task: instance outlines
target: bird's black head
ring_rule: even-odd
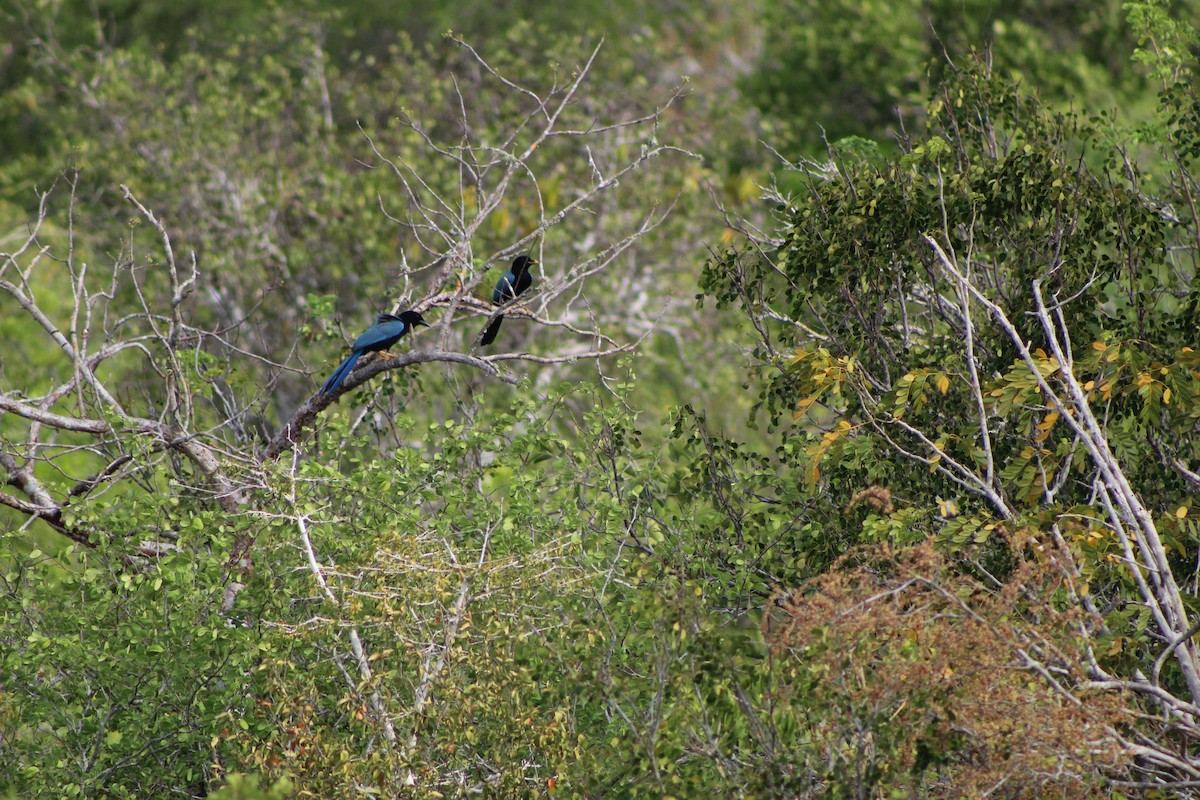
[[[539,263],[537,260],[525,255],[515,257],[512,263],[511,270],[514,275],[518,277],[527,272],[535,265]]]
[[[429,323],[425,321],[423,317],[419,312],[410,309],[401,313],[398,318],[406,323],[410,329],[418,325],[430,327]]]

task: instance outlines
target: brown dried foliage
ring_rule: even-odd
[[[792,766],[792,787],[812,795],[964,797],[1094,797],[1109,779],[1126,774],[1131,758],[1115,732],[1130,719],[1125,698],[1113,692],[1083,691],[1081,638],[1094,622],[1081,612],[1054,608],[1055,575],[1045,563],[1021,560],[1000,587],[987,588],[928,545],[902,552],[862,553],[797,590],[775,594],[764,617],[764,631],[782,686],[778,707],[799,720],[800,741],[822,753]]]
[[[866,503],[876,510],[890,515],[895,510],[890,491],[886,488],[872,485],[865,488],[856,493],[847,504],[845,511],[848,513],[861,503]]]

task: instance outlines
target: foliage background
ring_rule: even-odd
[[[198,427],[251,499],[231,514],[187,460],[122,440],[136,466],[117,482],[64,503],[65,524],[86,534],[74,543],[29,512],[0,508],[0,791],[15,797],[626,797],[1163,796],[1200,780],[1185,644],[1196,607],[1200,295],[1193,171],[1197,155],[1194,2],[716,2],[202,3],[0,1],[0,274],[63,326],[73,313],[74,264],[112,273],[112,311],[171,301],[158,232],[129,206],[122,185],[161,220],[179,254],[195,253],[201,278],[185,306],[189,325],[222,332],[222,346],[183,347]],[[615,164],[661,142],[700,156],[652,163],[537,241],[548,279],[655,213],[669,215],[588,282],[582,319],[632,351],[603,360],[506,361],[503,380],[447,362],[382,373],[321,412],[311,440],[273,460],[257,458],[376,312],[438,290],[420,239],[391,216],[411,200],[383,158],[412,163],[431,192],[454,197],[461,172],[426,150],[413,125],[442,142],[462,138],[461,106],[478,141],[495,141],[528,110],[461,43],[468,42],[498,73],[545,91],[601,51],[567,118],[578,127],[640,117],[685,89],[650,131],[615,135],[587,158]],[[1145,541],[1105,510],[1100,465],[1081,442],[1067,372],[1087,391],[1115,457],[1161,538],[1185,618],[1174,628],[1156,620],[1132,552]],[[568,145],[547,145],[537,173],[474,233],[475,253],[495,253],[539,228],[538,196],[557,209],[598,170]],[[0,321],[0,392],[16,401],[48,394],[64,377],[60,353],[9,294]],[[105,465],[111,442],[63,431],[28,472],[60,494]],[[123,403],[166,416],[171,388],[133,348],[105,364],[104,379]],[[553,357],[569,335],[517,318],[502,330],[512,351]],[[1056,316],[1075,347],[1069,371],[1046,341],[1032,282],[1061,300]],[[20,490],[27,421],[0,414],[7,487]],[[982,273],[978,298],[937,259],[933,239]],[[452,327],[438,347],[468,353],[478,317]],[[138,543],[158,536],[173,546],[141,558]],[[985,311],[984,298],[1008,314],[1015,337]],[[17,254],[38,219],[36,247]]]

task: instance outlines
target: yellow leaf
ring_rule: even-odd
[[[1095,384],[1095,380],[1090,380],[1085,383],[1083,387],[1085,391],[1090,391],[1094,388]]]
[[[1176,510],[1175,515],[1178,519],[1182,519],[1186,517],[1188,513],[1188,508],[1186,505],[1182,505]]]
[[[949,518],[956,517],[959,512],[957,502],[953,499],[947,500],[937,497],[936,500],[939,510],[939,514],[943,517]]]
[[[939,374],[936,380],[936,385],[941,394],[946,395],[950,386],[950,381],[948,376],[944,374]]]
[[[1162,397],[1162,402],[1165,404],[1169,404],[1172,395],[1171,388],[1165,388]]]
[[[1092,348],[1098,352],[1102,352],[1107,349],[1108,345],[1102,342],[1096,341],[1092,343]]]
[[[1037,425],[1038,434],[1034,437],[1036,442],[1041,442],[1046,440],[1049,436],[1051,430],[1059,417],[1059,412],[1053,411],[1046,415],[1042,422]]]

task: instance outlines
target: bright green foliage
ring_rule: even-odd
[[[537,118],[527,101],[427,27],[456,9],[422,6],[405,37],[377,29],[408,5],[360,4],[340,17],[310,1],[305,10],[143,3],[104,12],[113,48],[72,29],[2,77],[0,137],[45,134],[0,167],[7,212],[71,156],[34,246],[0,268],[73,337],[71,279],[84,263],[118,265],[90,296],[97,326],[138,342],[101,369],[130,414],[171,421],[171,396],[194,404],[179,440],[198,441],[240,491],[223,493],[202,462],[124,426],[89,437],[12,413],[0,417],[5,496],[20,494],[22,459],[62,506],[83,542],[69,550],[12,502],[0,538],[0,794],[23,797],[689,797],[1104,796],[1193,777],[1195,694],[1183,665],[1197,604],[1200,346],[1195,163],[1200,154],[1193,29],[1165,2],[1130,2],[1128,27],[1118,27],[1113,3],[774,3],[748,33],[743,12],[619,2],[582,19],[573,4],[540,4],[533,23],[462,11],[465,28],[486,26],[488,64],[540,92],[564,81],[603,24],[625,31],[561,121],[570,134],[546,140],[469,241],[474,260],[443,282],[481,278],[477,297],[490,299],[483,257],[517,240],[633,154],[668,136],[715,158],[641,169],[544,233],[546,278],[607,248],[670,205],[674,213],[612,264],[598,291],[562,297],[623,343],[659,324],[637,359],[525,364],[530,380],[514,385],[446,365],[421,364],[377,378],[316,415],[311,435],[276,460],[255,453],[273,423],[307,399],[317,365],[343,351],[344,333],[383,304],[440,289],[413,267],[427,251],[393,218],[420,200],[449,219],[470,219],[482,203],[412,126],[446,149],[469,139],[478,155]],[[751,199],[766,162],[751,146],[732,68],[764,35],[763,63],[746,79],[787,147],[809,150],[816,123],[828,126],[831,164],[797,164],[777,205],[778,241],[745,243],[702,206]],[[69,386],[46,409],[113,420],[58,351],[26,337],[27,316],[0,319],[0,389],[10,401]],[[168,353],[148,314],[170,304],[159,234],[115,192],[123,182],[166,223],[182,265],[195,249],[201,278],[178,312],[197,334]],[[631,126],[584,150],[580,132],[644,114],[683,57],[694,60],[698,90],[647,131]],[[536,346],[566,338],[565,329],[517,319],[505,333]],[[1107,498],[1121,476],[1147,512],[1136,527]],[[712,246],[694,315],[665,299],[692,291],[699,249]],[[468,315],[435,347],[466,350],[478,327]],[[1163,570],[1136,570],[1149,531],[1167,554]],[[912,124],[895,154],[882,135],[897,106]],[[1166,575],[1175,577],[1184,622],[1163,621]],[[79,481],[112,463],[121,478],[97,492]],[[1128,116],[1096,111],[1117,98],[1132,98]],[[10,220],[0,250],[23,238]],[[991,63],[965,55],[991,45]]]
[[[1187,470],[1200,459],[1200,412],[1195,403],[1200,382],[1196,220],[1190,211],[1197,186],[1188,169],[1198,140],[1190,122],[1195,80],[1167,47],[1160,47],[1168,73],[1160,121],[1142,136],[1161,145],[1160,160],[1172,170],[1168,178],[1146,175],[1120,143],[1110,117],[1057,113],[986,65],[961,63],[942,80],[928,109],[929,133],[892,161],[844,159],[822,175],[812,174],[804,191],[781,208],[784,224],[776,251],[729,252],[710,261],[701,285],[721,305],[738,304],[762,331],[760,405],[787,446],[775,460],[781,470],[799,452],[808,499],[827,516],[822,537],[846,545],[935,533],[942,543],[1000,579],[1013,564],[1004,554],[1016,537],[1051,535],[1060,543],[1083,596],[1098,595],[1111,611],[1103,639],[1115,664],[1153,666],[1159,652],[1136,601],[1139,585],[1128,569],[1122,535],[1099,487],[1117,463],[1154,521],[1188,606],[1195,606],[1192,570],[1198,548]],[[1149,5],[1162,35],[1195,44],[1186,26],[1164,25],[1163,9]],[[1083,403],[1102,420],[1102,432],[1081,435]],[[783,478],[767,496],[779,502],[797,493]],[[1091,448],[1099,435],[1114,458]]]
[[[154,306],[166,288],[158,234],[134,214],[118,189],[123,184],[167,226],[183,269],[195,254],[200,279],[185,308],[189,325],[229,332],[223,343],[204,342],[207,351],[238,368],[214,373],[245,396],[274,377],[254,360],[226,359],[230,345],[272,359],[292,355],[288,366],[303,372],[337,356],[351,332],[379,311],[429,293],[429,254],[402,220],[419,217],[418,202],[445,214],[442,203],[452,204],[458,229],[480,211],[478,192],[453,158],[436,154],[423,137],[446,149],[461,146],[464,112],[481,159],[500,143],[519,153],[541,129],[531,123],[532,101],[485,72],[451,39],[414,47],[402,37],[378,57],[325,50],[318,25],[302,15],[263,10],[254,38],[183,51],[167,59],[149,49],[51,51],[29,91],[42,93],[40,103],[62,93],[71,99],[48,107],[58,145],[43,161],[0,165],[11,202],[26,204],[68,162],[78,168],[74,226],[89,233],[74,244],[79,259],[102,263],[109,254],[137,265],[141,291]],[[646,222],[645,208],[677,209],[630,259],[590,278],[606,287],[592,296],[590,313],[616,333],[642,334],[625,312],[646,284],[659,296],[691,291],[690,265],[719,228],[698,212],[710,203],[704,184],[714,173],[698,159],[667,171],[663,158],[624,178],[602,199],[548,227],[544,239],[532,241],[551,281],[584,256],[576,245],[588,241],[600,252]],[[477,229],[457,231],[469,240],[475,267],[561,211],[602,175],[655,140],[674,140],[724,158],[723,149],[705,141],[710,126],[673,114],[657,129],[631,128],[582,145],[575,135],[556,136],[541,144],[500,203]],[[642,63],[656,52],[624,42],[639,58],[619,58],[616,45],[606,45],[581,93],[589,102],[568,105],[559,125],[577,131],[639,118],[669,97],[674,84]],[[515,77],[544,95],[564,82],[596,43],[516,23],[483,52],[498,74]],[[267,422],[306,398],[312,383],[285,371],[272,395],[242,401]],[[664,369],[678,382],[678,349],[699,350],[690,331],[662,347]],[[117,316],[140,311],[141,297],[123,280],[110,306]],[[333,296],[346,331],[306,305],[310,296]],[[58,227],[47,240],[62,244],[68,194],[62,187],[50,200]],[[538,38],[536,54],[510,44]],[[472,336],[463,325],[460,346],[468,350]],[[442,248],[446,243],[423,234],[427,246]],[[421,179],[397,171],[414,167]],[[248,316],[270,324],[245,325]]]
[[[210,795],[215,800],[286,800],[296,795],[295,786],[286,780],[280,780],[266,788],[261,787],[260,782],[256,776],[250,776],[240,773],[229,774],[226,784]]]
[[[721,303],[739,301],[752,313],[773,307],[823,334],[819,346],[802,345],[786,356],[791,331],[780,330],[776,356],[765,365],[762,404],[776,426],[787,415],[804,424],[797,432],[808,456],[806,477],[811,487],[822,481],[843,498],[870,484],[894,485],[903,470],[906,501],[920,505],[962,493],[962,476],[943,467],[941,453],[975,471],[985,467],[971,380],[962,352],[961,296],[921,234],[948,230],[956,252],[979,263],[981,290],[1004,307],[1025,340],[1042,337],[1028,286],[1036,279],[1044,296],[1063,298],[1060,314],[1075,339],[1076,372],[1109,408],[1113,427],[1137,437],[1166,418],[1186,443],[1193,426],[1188,400],[1194,390],[1187,345],[1196,341],[1196,326],[1187,324],[1194,268],[1188,261],[1164,261],[1172,221],[1116,173],[1092,173],[1080,159],[1080,141],[1090,133],[1066,116],[1049,114],[998,79],[965,72],[949,83],[932,106],[931,117],[952,126],[884,169],[863,163],[820,183],[788,209],[789,226],[774,263],[731,256],[713,263],[702,283]],[[1043,477],[1060,475],[1068,436],[1002,329],[989,325],[986,313],[976,312],[972,326],[977,370],[1005,498],[990,514],[1043,502]],[[863,466],[844,449],[854,437],[894,436],[889,448],[909,452],[918,469],[872,458]],[[961,106],[988,123],[978,136],[959,124]],[[1041,349],[1034,355],[1043,378],[1052,379],[1059,365]],[[1067,481],[1064,490],[1083,500],[1088,488]],[[1145,454],[1144,446],[1117,438],[1117,447]]]
[[[848,135],[884,138],[902,130],[911,134],[922,127],[926,94],[938,81],[948,61],[962,64],[986,50],[996,73],[1037,86],[1054,105],[1080,104],[1097,109],[1130,102],[1144,89],[1130,73],[1125,59],[1133,46],[1119,0],[1096,2],[993,2],[989,0],[954,0],[887,2],[880,0],[774,0],[766,3],[765,47],[757,69],[745,82],[759,106],[771,115],[775,135],[793,152],[812,154]]]
[[[273,622],[262,644],[259,705],[228,739],[243,769],[288,777],[321,796],[339,796],[356,780],[372,786],[410,786],[414,797],[484,784],[507,795],[557,776],[586,746],[572,726],[573,711],[562,687],[571,685],[577,647],[600,641],[598,632],[583,620],[570,587],[587,579],[574,526],[562,526],[550,515],[535,514],[543,497],[555,497],[552,487],[539,486],[539,470],[524,463],[543,454],[544,433],[513,442],[509,458],[505,438],[515,421],[502,419],[486,428],[470,429],[451,423],[428,430],[425,448],[397,450],[391,458],[356,464],[339,476],[314,464],[276,484],[280,517],[258,546],[269,561],[280,560],[268,580],[273,594],[314,597]],[[322,599],[309,569],[293,570],[299,531],[293,514],[304,514],[319,562],[338,565],[325,576],[338,604]],[[346,628],[358,625],[373,674],[368,682],[347,654]],[[379,709],[385,709],[395,725],[395,743],[380,743]],[[485,448],[499,456],[487,469],[476,466]]]
[[[180,549],[137,568],[128,560],[125,542],[95,550],[69,547],[51,555],[36,551],[19,556],[12,550],[15,534],[4,535],[5,560],[0,582],[0,729],[5,755],[0,761],[0,783],[23,796],[138,798],[202,793],[213,777],[211,746],[220,729],[220,718],[247,706],[256,631],[219,614],[228,549],[207,549],[213,540],[228,541],[235,528],[211,513],[174,498],[160,502],[127,500],[78,512],[106,530],[173,531]],[[252,594],[246,596],[246,614],[257,615],[261,608]]]
[[[254,580],[246,591],[294,601],[268,611],[255,637],[251,695],[244,705],[219,714],[213,743],[223,770],[261,774],[267,783],[285,779],[320,796],[340,796],[357,784],[418,797],[451,795],[484,787],[499,796],[525,796],[551,784],[571,797],[598,790],[651,797],[722,785],[721,767],[688,751],[687,738],[714,709],[691,685],[694,674],[718,700],[731,684],[724,659],[756,648],[745,636],[728,643],[704,608],[719,597],[679,572],[672,543],[682,541],[687,511],[664,511],[667,493],[628,411],[572,389],[468,426],[454,422],[403,432],[415,443],[379,460],[349,456],[339,472],[322,465],[337,459],[337,452],[271,477],[262,491],[272,499],[257,530]],[[576,421],[577,444],[564,445],[552,414],[577,403],[595,407]],[[321,589],[304,550],[305,533],[335,604]],[[353,652],[350,630],[360,636],[369,679]],[[388,745],[379,713],[388,717],[395,739]],[[735,705],[721,712],[736,719]]]

